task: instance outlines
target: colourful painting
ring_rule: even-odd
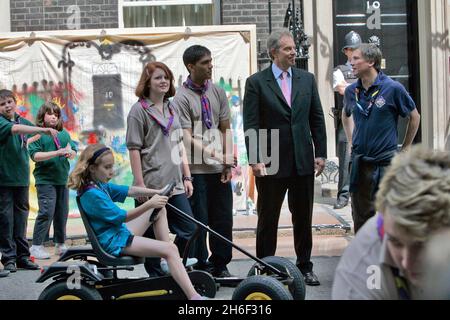
[[[153,44],[129,39],[116,42],[103,39],[68,41],[62,43],[48,39],[34,42],[31,46],[20,46],[15,50],[4,50],[0,44],[0,87],[12,90],[17,97],[18,113],[34,123],[39,107],[46,101],[54,101],[61,109],[65,127],[82,151],[87,145],[102,142],[114,150],[116,165],[116,174],[113,183],[132,185],[133,182],[125,140],[127,113],[136,100],[134,90],[144,64],[149,61],[156,60],[164,62],[171,68],[177,80],[176,87],[188,76],[180,56],[187,45],[200,43],[208,47],[212,52],[215,66],[213,80],[226,91],[229,103],[235,152],[238,158],[238,165],[233,171],[234,213],[247,214],[253,207],[253,203],[248,198],[248,163],[245,148],[242,124],[242,103],[243,85],[250,72],[250,58],[244,60],[242,55],[236,55],[235,51],[249,53],[249,43],[237,32],[173,40]],[[31,175],[30,200],[31,212],[30,217],[35,216],[38,208],[33,175]],[[78,211],[75,201],[75,192],[71,191],[70,204],[70,216],[78,216]],[[125,209],[134,207],[133,201],[129,200],[124,205]],[[78,159],[76,158],[71,161],[71,170]],[[222,48],[221,43],[227,43],[229,47]],[[35,167],[31,160],[31,172]]]

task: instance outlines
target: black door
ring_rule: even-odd
[[[120,129],[124,128],[124,120],[122,102],[122,92],[121,88],[122,84],[120,74],[101,74],[92,76],[93,83],[94,101],[94,119],[93,123],[95,128],[102,126],[107,129]]]
[[[347,58],[341,51],[345,35],[352,30],[360,34],[363,42],[378,42],[383,53],[382,71],[389,76],[403,84],[410,93],[420,112],[419,78],[418,38],[417,0],[381,0],[377,1],[353,0],[333,0],[335,25],[334,32],[334,65],[344,64]],[[398,127],[399,133],[399,144],[403,141],[406,129],[406,120],[400,119]],[[421,141],[420,129],[415,141]]]

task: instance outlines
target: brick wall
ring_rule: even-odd
[[[233,24],[256,24],[257,32],[257,41],[260,40],[261,50],[265,50],[267,38],[269,34],[269,25],[268,4],[268,0],[254,0],[250,1],[246,0],[222,0],[222,23],[226,25]],[[273,30],[283,27],[284,19],[288,4],[292,2],[291,0],[271,0],[272,22],[272,30]],[[297,7],[299,4],[299,0],[294,3]]]
[[[56,30],[85,29],[93,29],[114,28],[118,28],[118,0],[20,0],[10,0],[11,24],[11,32],[24,31]],[[79,12],[79,26],[75,18]]]
[[[68,12],[71,6],[75,5],[79,8],[80,24],[80,29],[91,29],[118,28],[118,0],[10,0],[11,24],[11,31],[67,30],[70,29],[71,22],[73,29],[74,18],[74,12]],[[222,0],[222,23],[226,25],[233,24],[256,24],[257,28],[257,40],[261,41],[261,49],[265,51],[265,43],[269,33],[268,4],[268,0]],[[272,30],[282,27],[287,7],[291,0],[272,0]]]

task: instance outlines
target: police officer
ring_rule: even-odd
[[[339,174],[338,191],[336,203],[334,205],[334,209],[340,209],[348,205],[349,197],[349,176],[348,171],[350,154],[350,150],[348,150],[347,140],[341,119],[343,104],[343,98],[346,87],[351,84],[357,81],[357,79],[353,74],[352,67],[350,63],[353,50],[357,48],[362,42],[359,34],[351,30],[345,37],[344,44],[342,51],[347,57],[347,61],[344,65],[340,65],[335,68],[333,72],[333,89],[335,92],[335,106],[333,109],[334,120],[336,136],[336,148],[339,161]]]

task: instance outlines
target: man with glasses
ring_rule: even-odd
[[[375,214],[374,205],[374,197],[383,174],[397,150],[398,137],[397,126],[399,116],[409,119],[406,133],[401,150],[405,149],[411,145],[418,129],[420,121],[420,116],[412,99],[404,87],[381,72],[381,66],[382,54],[379,48],[374,44],[362,44],[353,52],[351,63],[354,75],[358,78],[357,82],[347,87],[344,96],[344,107],[342,115],[342,120],[347,139],[352,151],[351,158],[350,181],[350,191],[352,199],[352,212],[355,234],[366,221]]]

